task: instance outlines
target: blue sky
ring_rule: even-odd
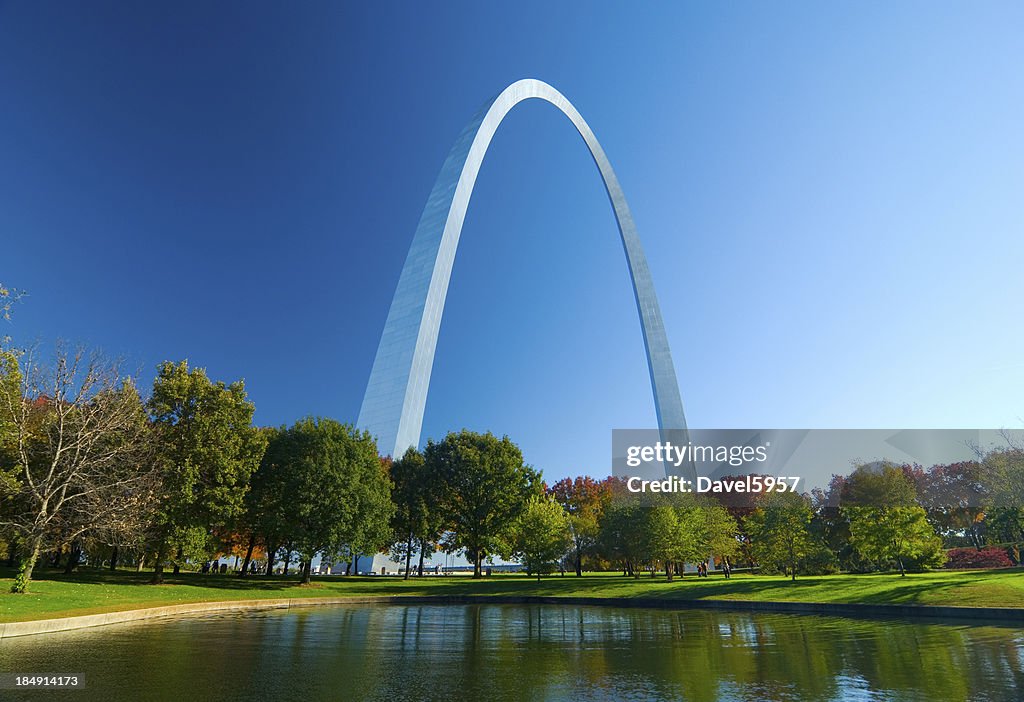
[[[452,141],[479,105],[515,79],[536,76],[572,99],[602,142],[629,198],[658,290],[689,422],[698,427],[1020,427],[1023,423],[1024,175],[1024,8],[1008,3],[654,5],[520,3],[479,7],[467,3],[313,4],[0,3],[0,282],[29,292],[5,331],[21,343],[61,338],[92,344],[128,359],[148,384],[159,360],[186,358],[224,381],[244,377],[261,424],[283,424],[310,413],[354,422],[392,294],[423,204]],[[424,437],[463,427],[509,434],[549,479],[577,473],[608,474],[611,428],[655,425],[639,325],[614,218],[588,153],[566,119],[536,100],[515,108],[492,145],[473,196],[449,292],[424,422]]]

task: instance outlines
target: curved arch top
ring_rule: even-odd
[[[485,105],[463,129],[444,162],[419,221],[384,328],[359,415],[358,426],[377,436],[379,451],[398,457],[409,447],[418,445],[436,344],[453,263],[469,201],[487,149],[500,123],[514,106],[527,99],[541,99],[557,107],[572,122],[586,144],[600,172],[616,218],[630,272],[645,345],[658,422],[663,435],[670,430],[686,430],[685,417],[669,346],[648,265],[625,196],[601,145],[582,116],[560,92],[541,80],[525,79],[513,83]],[[692,466],[683,477],[696,478]]]

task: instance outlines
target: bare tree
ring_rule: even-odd
[[[131,378],[122,376],[118,364],[96,353],[59,345],[52,363],[38,364],[32,352],[19,356],[5,351],[3,369],[7,382],[0,382],[0,424],[7,426],[7,443],[16,465],[0,486],[0,527],[17,535],[22,546],[21,565],[11,592],[25,592],[41,551],[101,531],[118,534],[137,530],[150,512],[157,493],[157,476],[150,458],[150,429],[142,401]]]

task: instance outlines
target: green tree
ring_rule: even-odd
[[[401,458],[391,463],[389,468],[392,484],[392,500],[396,507],[392,523],[393,537],[392,552],[396,558],[405,560],[405,579],[409,579],[412,556],[418,545],[420,556],[420,568],[429,543],[438,537],[440,529],[433,526],[438,523],[438,511],[435,506],[437,487],[426,471],[425,459],[422,453],[411,446]]]
[[[725,507],[714,503],[704,505],[702,512],[704,520],[704,533],[706,534],[708,551],[724,563],[730,563],[741,551],[741,532],[736,520]]]
[[[913,466],[899,466],[890,462],[875,462],[857,466],[849,475],[833,475],[827,490],[815,492],[816,527],[843,568],[853,571],[867,571],[878,567],[873,561],[865,560],[863,553],[853,548],[850,531],[849,507],[862,507],[883,508],[918,504],[917,484],[912,477],[918,472]]]
[[[498,552],[502,537],[516,519],[524,512],[532,497],[544,491],[538,472],[525,464],[520,450],[507,436],[499,439],[489,432],[484,434],[464,430],[458,433],[451,432],[440,442],[428,441],[424,454],[427,471],[439,481],[442,502],[451,531],[449,540],[452,547],[463,549],[474,565],[474,578],[480,578],[483,558]]]
[[[747,528],[751,536],[755,555],[760,565],[786,572],[795,580],[800,561],[821,547],[813,538],[809,527],[813,514],[807,499],[800,495],[788,492],[765,495],[759,506],[747,520]]]
[[[543,574],[550,573],[554,568],[555,563],[562,558],[572,545],[569,517],[561,505],[548,496],[534,496],[530,500],[525,510],[513,523],[509,530],[509,541],[508,557],[520,559],[528,573],[535,574],[539,582]]]
[[[673,506],[662,500],[653,501],[642,502],[638,511],[638,527],[642,535],[641,548],[642,559],[650,563],[652,567],[651,577],[654,577],[658,563],[663,563],[668,581],[672,581],[674,563],[685,559],[686,546],[684,536],[679,520],[679,516]]]
[[[905,559],[919,559],[924,565],[941,564],[943,554],[941,540],[927,520],[925,510],[917,505],[880,507],[854,506],[846,508],[850,523],[851,543],[855,549],[868,559],[881,562],[889,560],[897,563],[901,577],[906,575]]]
[[[841,484],[841,502],[843,506],[870,506],[874,507],[909,506],[916,504],[918,499],[915,484],[908,476],[908,472],[904,467],[888,462],[877,462],[858,466]]]
[[[164,562],[173,554],[176,570],[187,555],[186,547],[196,542],[200,535],[226,529],[242,514],[250,477],[259,464],[266,447],[266,436],[251,425],[255,406],[248,400],[242,380],[232,383],[212,382],[201,368],[190,369],[186,360],[178,363],[164,362],[159,366],[148,408],[157,432],[159,461],[163,472],[163,491],[157,532],[154,583],[162,583]]]
[[[1008,447],[992,450],[982,458],[981,482],[987,496],[985,519],[985,526],[991,543],[1008,542],[1018,542],[1024,539],[1024,450],[1011,441]],[[1019,563],[1019,546],[1014,544],[1012,552],[1014,559]]]
[[[288,512],[279,537],[295,547],[303,561],[302,578],[307,584],[310,580],[312,558],[319,553],[326,557],[336,554],[342,544],[351,544],[355,548],[377,549],[386,534],[393,509],[390,499],[390,484],[378,457],[375,443],[368,433],[330,419],[309,417],[298,421],[291,427],[279,431],[271,438],[260,469],[275,478],[271,481],[280,491],[280,499]]]
[[[730,550],[728,556],[731,564],[733,556],[745,559],[750,567],[754,566],[753,548],[750,535],[745,528],[746,520],[756,509],[764,493],[758,492],[720,492],[711,494],[711,499],[725,509],[737,525],[736,537],[738,545],[738,551],[734,555],[726,544],[726,548]],[[743,480],[746,476],[738,475],[728,475],[722,477],[722,481],[737,480]]]
[[[245,495],[243,513],[237,522],[239,535],[246,541],[246,553],[240,575],[247,578],[255,549],[260,543],[265,548],[267,560],[266,575],[272,575],[276,554],[286,538],[288,519],[288,506],[285,500],[288,490],[289,474],[275,463],[266,460],[267,452],[250,478],[248,490]],[[269,445],[282,430],[274,428],[262,428],[261,430]]]
[[[639,566],[650,550],[650,545],[642,529],[642,521],[645,515],[641,508],[640,501],[634,496],[616,492],[601,518],[598,539],[598,547],[603,555],[609,560],[621,564],[623,569],[623,575],[632,575],[638,579],[640,572]]]
[[[392,537],[391,520],[395,507],[391,497],[391,484],[386,463],[378,457],[376,461],[361,460],[354,466],[353,475],[354,484],[345,504],[349,519],[339,523],[334,543],[329,550],[332,555],[377,553],[387,549]],[[375,440],[366,432],[355,432],[363,447],[376,452]]]
[[[983,476],[982,481],[987,491],[991,496],[991,504],[995,507],[1019,510],[1024,509],[1024,448],[1010,447],[991,451],[983,458]]]

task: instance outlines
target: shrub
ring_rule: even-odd
[[[945,567],[953,569],[968,569],[972,568],[979,569],[1009,567],[1013,565],[1005,550],[998,547],[987,547],[980,550],[972,548],[956,548],[948,551]]]

